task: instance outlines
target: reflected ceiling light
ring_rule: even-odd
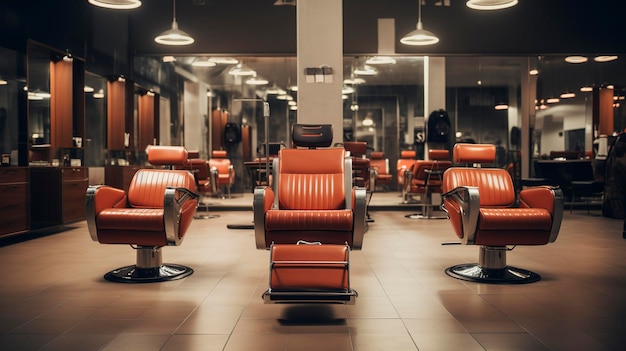
[[[154,40],[158,43],[164,45],[171,45],[175,46],[188,45],[193,44],[194,40],[190,35],[183,31],[178,29],[178,25],[176,19],[176,0],[173,0],[173,18],[172,25],[171,29],[165,31],[158,35]]]
[[[162,61],[166,63],[171,62],[175,62],[176,60],[176,58],[174,56],[170,55],[165,55],[167,56],[163,56]]]
[[[278,95],[286,94],[286,91],[280,88],[275,84],[273,86],[265,90],[267,94]]]
[[[580,88],[580,91],[583,92],[591,92],[593,91],[593,87],[589,86],[584,86]]]
[[[8,83],[8,81],[4,79],[0,78],[0,85],[7,85]]]
[[[292,100],[290,101],[288,101],[288,105],[291,106],[296,106],[297,104],[297,102]]]
[[[580,63],[584,63],[588,61],[588,58],[584,56],[569,56],[565,58],[565,60],[566,62],[576,64]]]
[[[192,62],[192,66],[199,67],[212,67],[216,66],[216,63],[210,61],[209,58],[205,57],[198,57]]]
[[[534,75],[538,75],[539,74],[539,70],[537,69],[532,69],[529,71],[529,75],[534,76]]]
[[[291,85],[293,86],[289,86],[288,89],[294,92],[297,92],[298,90],[298,86],[296,85]]]
[[[293,97],[291,95],[287,94],[276,95],[276,99],[280,100],[284,100],[289,101],[293,100]]]
[[[556,97],[551,97],[546,100],[546,103],[550,104],[557,103],[561,100],[560,99]]]
[[[206,94],[207,97],[213,97],[214,95],[213,91],[212,90],[208,90]]]
[[[363,75],[368,76],[375,75],[378,73],[377,70],[370,66],[364,65],[365,66],[355,68],[353,72],[354,74],[359,75]]]
[[[343,84],[354,85],[362,84],[366,83],[365,79],[357,77],[355,78],[345,79]]]
[[[289,106],[289,110],[296,111],[298,109],[297,105],[292,105],[294,106]]]
[[[566,99],[573,98],[577,95],[574,92],[568,91],[563,93],[560,96],[561,99]]]
[[[84,92],[86,93],[90,93],[94,92],[95,89],[93,87],[89,86],[84,86]]]
[[[517,5],[519,0],[469,0],[466,2],[466,6],[472,9],[485,11],[492,10],[496,10],[509,8]]]
[[[236,76],[251,76],[256,74],[256,71],[253,70],[245,66],[241,63],[238,63],[235,67],[231,68],[228,73],[231,75]]]
[[[346,100],[350,97],[348,95],[344,94],[342,94],[342,99],[344,100]]]
[[[296,6],[296,0],[276,0],[273,5],[276,6],[287,5]]]
[[[594,57],[594,61],[599,62],[608,62],[613,61],[618,59],[618,56],[612,55],[600,55],[602,56],[598,56]]]
[[[439,38],[431,32],[423,29],[423,25],[421,19],[421,0],[418,0],[418,20],[416,30],[410,32],[403,37],[400,41],[402,44],[416,46],[420,46],[431,45],[435,44],[439,42]]]
[[[368,115],[369,116],[366,116],[362,122],[362,125],[367,127],[375,125],[374,124],[374,122],[372,118]]]
[[[494,106],[495,110],[508,110],[509,106],[508,104],[504,103],[500,103]]]
[[[240,62],[236,59],[231,57],[212,57],[208,60],[216,64],[237,64]]]
[[[87,0],[91,4],[100,7],[112,9],[134,9],[139,7],[142,5],[141,0]]]
[[[251,85],[265,85],[269,83],[269,81],[263,78],[255,76],[257,75],[255,74],[250,78],[246,80],[246,84]]]
[[[103,89],[100,89],[98,92],[93,94],[93,98],[97,99],[101,99],[104,98],[104,93]]]
[[[342,88],[342,94],[349,94],[354,93],[354,89],[351,87],[346,86]]]
[[[374,56],[366,60],[366,64],[373,65],[395,64],[396,64],[396,60],[392,57],[388,56]]]

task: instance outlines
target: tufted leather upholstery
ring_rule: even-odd
[[[402,150],[400,157],[397,162],[397,184],[401,187],[404,183],[405,171],[409,169],[416,161],[416,152],[412,150]]]
[[[138,246],[138,258],[142,249],[148,257],[157,256],[157,251],[164,246],[181,244],[194,216],[198,202],[194,177],[188,170],[140,169],[133,177],[128,192],[108,186],[90,186],[87,191],[86,213],[89,232],[93,240],[103,244],[125,244]],[[187,159],[187,151],[182,147],[170,147],[150,146],[147,158],[158,165],[173,164],[183,165]],[[108,277],[107,279],[119,281],[133,281],[134,275],[118,279]],[[158,266],[148,268],[159,270]],[[141,276],[144,281],[149,277]]]
[[[211,174],[211,182],[213,185],[213,193],[219,193],[221,188],[225,187],[229,196],[230,196],[230,189],[235,181],[235,170],[230,160],[227,156],[227,152],[224,150],[214,150],[212,153],[212,157],[208,160]]]
[[[374,176],[370,176],[374,183],[374,187],[380,185],[384,186],[388,184],[392,181],[392,175],[389,168],[389,160],[385,157],[383,152],[377,151],[372,151],[370,154],[370,166]]]
[[[317,241],[327,244],[347,244],[354,248],[360,248],[365,228],[365,190],[352,188],[351,175],[351,159],[346,157],[346,151],[342,148],[306,149],[280,149],[279,157],[274,159],[273,172],[273,188],[261,187],[255,189],[254,202],[254,218],[257,249],[267,249],[272,244],[295,244],[298,240]]]
[[[475,168],[453,167],[445,171],[442,186],[444,201],[443,209],[447,212],[454,231],[462,243],[470,245],[481,245],[481,261],[478,268],[485,268],[504,276],[506,271],[515,267],[506,266],[506,247],[517,245],[544,245],[555,241],[559,232],[563,208],[563,198],[560,189],[545,186],[525,189],[520,192],[518,202],[510,174],[505,169],[495,168]],[[495,146],[488,144],[456,144],[454,148],[454,159],[456,163],[493,163],[495,159]],[[490,282],[532,282],[541,278],[534,273],[526,271],[519,274],[527,276],[525,280],[519,279],[505,280],[493,276],[489,279],[466,279]],[[463,271],[468,272],[468,266],[456,266],[448,269],[448,274],[464,280]],[[491,267],[483,256],[488,256],[498,263]],[[493,259],[494,251],[499,255],[498,259]]]

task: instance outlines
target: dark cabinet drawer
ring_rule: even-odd
[[[88,168],[84,167],[65,167],[61,169],[62,173],[62,180],[63,182],[67,181],[76,180],[83,180],[88,179]]]
[[[0,169],[0,183],[19,183],[24,182],[24,183],[28,181],[28,174],[26,169],[22,168],[5,167]]]

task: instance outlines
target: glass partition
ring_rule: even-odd
[[[26,81],[25,70],[25,56],[14,51],[2,48],[0,48],[0,153],[3,156],[2,161],[2,166],[13,165],[18,165],[19,132],[20,120],[25,117],[26,112],[23,106],[24,90]]]
[[[85,153],[85,165],[89,167],[101,167],[105,165],[106,145],[107,117],[107,82],[106,78],[90,72],[85,72],[85,85],[84,89],[85,93],[86,124]]]

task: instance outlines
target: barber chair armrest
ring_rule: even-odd
[[[253,203],[253,216],[255,236],[255,240],[257,249],[268,249],[269,247],[265,240],[265,213],[272,208],[274,201],[274,191],[269,186],[263,186],[254,188]]]
[[[166,238],[168,246],[179,246],[184,236],[179,233],[186,233],[186,230],[191,223],[195,214],[198,203],[199,195],[186,188],[178,187],[166,187],[164,195],[164,215]]]
[[[230,165],[228,169],[229,175],[229,184],[234,184],[235,178],[235,170],[233,165]]]
[[[461,225],[461,240],[463,244],[469,245],[473,245],[475,241],[475,233],[478,221],[480,210],[480,195],[477,187],[462,186],[454,189],[446,193],[442,194],[443,203],[442,208],[448,215],[451,221],[459,221]],[[447,203],[451,206],[446,207]]]
[[[529,188],[520,191],[520,207],[539,208],[543,208],[549,211],[552,216],[552,222],[551,233],[549,238],[549,242],[554,242],[558,235],[563,216],[563,192],[559,187],[547,186],[538,186]]]
[[[367,193],[365,187],[352,187],[352,207],[353,211],[354,223],[353,240],[352,249],[356,250],[360,250],[362,246],[363,238],[366,230],[367,200]]]
[[[210,178],[211,192],[214,193],[218,193],[218,192],[220,188],[218,183],[219,173],[217,167],[211,167],[209,173]]]
[[[102,185],[96,185],[87,187],[85,207],[86,205],[86,219],[88,230],[93,241],[98,242],[96,222],[97,214],[103,210],[109,208],[122,208],[127,206],[127,197],[124,191],[110,186]]]

